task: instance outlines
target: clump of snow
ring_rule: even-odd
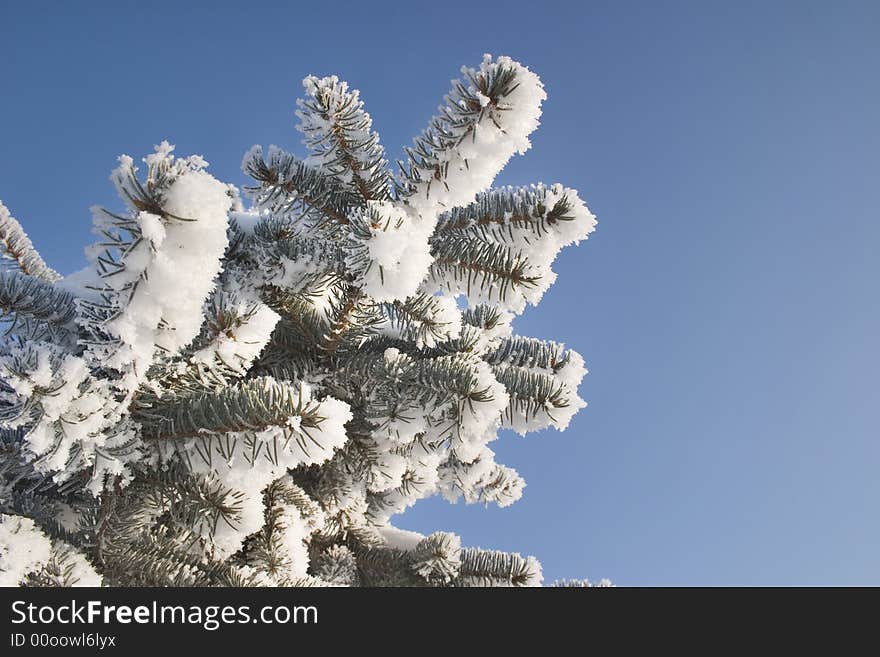
[[[346,262],[358,278],[358,283],[365,293],[377,301],[403,300],[413,295],[425,277],[432,261],[428,239],[433,226],[413,215],[407,208],[388,201],[368,201],[366,210],[362,214],[362,221],[368,226],[368,236],[352,235],[352,251]]]
[[[527,565],[527,570],[529,575],[523,585],[530,587],[541,587],[543,580],[543,571],[541,563],[533,556],[528,556],[525,558]]]
[[[171,159],[171,155],[175,148],[175,146],[171,144],[166,140],[164,140],[159,144],[154,146],[154,153],[148,155],[143,158],[145,163],[150,167],[155,167]]]
[[[307,522],[294,505],[287,505],[283,511],[279,520],[283,534],[282,545],[287,557],[283,571],[286,577],[293,580],[307,577],[310,560],[307,542],[312,532]]]
[[[16,515],[0,514],[0,586],[9,587],[19,586],[27,574],[33,572],[50,560],[52,551],[51,541],[35,524],[31,519]]]
[[[194,363],[199,363],[209,367],[218,362],[241,374],[245,374],[269,341],[280,316],[270,308],[261,302],[251,303],[241,300],[233,300],[222,308],[224,313],[238,319],[227,328],[216,332],[211,341],[193,354],[190,360]]]
[[[387,524],[377,529],[388,547],[408,551],[414,549],[425,536],[417,532],[408,530],[400,529],[389,524]]]
[[[161,242],[152,242],[153,256],[141,269],[136,262],[132,264],[142,277],[123,314],[108,325],[108,329],[130,346],[132,359],[140,372],[151,361],[156,347],[172,354],[190,342],[198,332],[202,321],[201,306],[211,289],[220,267],[220,259],[226,246],[226,212],[230,204],[224,186],[204,172],[192,172],[173,183],[167,194],[167,210],[175,215],[197,220],[169,223],[163,231],[155,231]],[[153,229],[158,220],[152,215],[141,213],[138,222]]]
[[[103,579],[96,571],[90,562],[77,550],[63,541],[52,542],[35,524],[30,518],[14,515],[0,514],[0,586],[7,587],[20,586],[27,575],[41,569],[54,560],[61,568],[59,585],[66,584],[79,587],[97,587],[102,585]]]
[[[201,169],[206,163],[201,159],[174,160],[170,154],[174,147],[164,142],[145,160],[152,171],[161,164],[175,171],[176,176],[162,195],[164,217],[141,210],[134,216],[143,238],[120,258],[125,266],[118,274],[103,279],[106,284],[119,291],[134,286],[119,315],[106,323],[105,330],[120,341],[120,347],[106,359],[104,350],[97,350],[94,356],[103,364],[124,373],[121,385],[122,389],[133,390],[151,364],[157,349],[170,356],[191,342],[198,333],[202,322],[202,304],[212,290],[227,243],[227,212],[233,204],[228,187]],[[136,172],[130,157],[121,156],[119,167],[112,177],[123,194]],[[96,228],[101,229],[107,220],[100,210],[95,211]],[[88,253],[93,260],[99,257],[100,250],[92,249]]]
[[[148,241],[150,246],[156,249],[160,247],[166,236],[165,226],[163,225],[161,217],[147,212],[140,212],[137,217],[137,222],[141,230],[143,238]]]
[[[576,391],[585,377],[589,372],[586,367],[582,355],[573,349],[567,349],[568,362],[556,371],[556,377],[573,391]]]
[[[430,334],[423,339],[422,343],[416,346],[432,347],[441,342],[451,340],[460,336],[462,324],[461,313],[454,297],[444,296],[437,296],[435,302],[437,311],[431,320],[440,327],[436,335]]]

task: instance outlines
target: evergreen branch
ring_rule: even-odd
[[[466,232],[487,241],[504,242],[513,240],[515,230],[523,230],[538,238],[552,230],[561,222],[575,221],[574,204],[560,186],[547,187],[543,185],[534,185],[529,187],[492,189],[478,194],[474,202],[466,206],[454,208],[439,217],[435,233]]]
[[[414,369],[414,376],[406,380],[406,384],[423,387],[427,391],[443,396],[450,395],[464,402],[473,403],[485,403],[493,400],[490,388],[483,385],[480,381],[476,371],[468,361],[451,357],[442,357],[416,362]]]
[[[345,344],[351,345],[358,344],[363,338],[371,333],[372,328],[382,321],[382,317],[377,311],[374,305],[370,304],[362,290],[354,286],[348,286],[340,291],[338,295],[332,300],[326,312],[327,327],[321,341],[320,348],[324,355],[324,359],[329,362],[335,359],[336,352]]]
[[[511,65],[499,62],[480,71],[466,69],[464,80],[456,80],[437,116],[433,117],[425,131],[415,139],[412,147],[405,148],[408,163],[397,162],[404,178],[397,191],[403,198],[416,192],[420,183],[427,182],[429,195],[431,185],[445,185],[451,154],[466,140],[474,137],[480,123],[489,121],[500,129],[498,114],[511,108],[504,101],[519,85],[517,70]]]
[[[25,451],[23,441],[26,429],[0,429],[0,512],[26,516],[32,518],[49,537],[72,543],[79,542],[73,532],[60,525],[56,518],[60,504],[74,504],[88,507],[94,500],[87,493],[85,498],[81,489],[82,481],[73,476],[68,482],[59,483],[48,473],[37,471],[31,455]],[[71,481],[76,482],[72,492],[65,488]]]
[[[313,561],[310,569],[313,575],[323,581],[342,586],[360,586],[361,582],[356,559],[352,551],[346,545],[332,544],[317,555]]]
[[[421,293],[402,301],[384,302],[377,304],[378,309],[388,320],[392,326],[399,331],[403,340],[421,345],[427,342],[434,343],[448,339],[448,331],[451,323],[442,319],[442,310],[439,297]]]
[[[485,304],[478,304],[462,311],[462,323],[488,331],[494,330],[504,322],[505,317],[503,312],[496,306]]]
[[[298,291],[294,288],[264,285],[262,289],[262,300],[282,317],[276,326],[271,339],[256,362],[257,370],[269,373],[279,379],[300,380],[316,368],[322,359],[323,345],[328,326],[328,319],[324,312],[319,311],[317,303],[329,294],[334,294],[334,289],[342,284],[332,273],[312,278],[312,284]]]
[[[290,295],[285,302],[274,305],[270,300],[269,305],[277,310],[287,310],[286,317],[277,324],[271,339],[255,363],[253,371],[268,374],[278,380],[301,380],[317,368],[320,352],[319,344],[326,325],[308,301],[294,300],[294,295]],[[298,303],[308,307],[298,311],[292,306]]]
[[[507,421],[511,422],[514,417],[522,417],[527,421],[541,412],[553,418],[552,411],[568,407],[571,402],[571,392],[564,383],[547,374],[525,370],[511,366],[495,366],[492,370],[497,380],[504,385],[510,396],[510,403],[505,413]]]
[[[194,393],[221,389],[226,387],[241,376],[241,372],[221,363],[215,363],[210,368],[201,363],[186,363],[178,360],[177,367],[172,369],[155,364],[150,368],[147,378],[160,390],[173,390],[178,393]],[[139,400],[144,394],[148,398],[152,393],[141,390],[135,394],[134,399]]]
[[[481,384],[472,362],[460,354],[439,356],[431,358],[412,358],[402,354],[390,362],[374,350],[385,342],[380,338],[363,342],[354,353],[347,353],[345,359],[340,359],[340,378],[370,385],[373,406],[380,415],[392,409],[402,407],[432,407],[442,405],[454,400],[458,403],[485,403],[493,399],[489,388]]]
[[[247,582],[232,566],[222,562],[208,560],[203,556],[187,549],[192,539],[175,536],[167,529],[161,528],[154,534],[145,534],[105,555],[103,570],[106,582],[113,586],[159,586],[182,587],[205,586],[242,586]]]
[[[378,547],[365,547],[354,542],[351,547],[356,558],[360,578],[366,585],[387,587],[410,586],[418,587],[431,586],[441,586],[455,581],[459,573],[462,552],[458,536],[444,532],[437,532],[424,538],[410,551],[386,546]]]
[[[81,523],[88,528],[82,544],[89,549],[107,584],[113,586],[242,586],[248,582],[231,565],[213,560],[199,548],[199,536],[172,524],[155,524],[167,511],[168,500],[154,493],[155,473],[149,476],[143,471],[123,490],[114,482],[105,487],[98,507],[84,515]]]
[[[220,390],[183,394],[168,393],[151,399],[145,395],[140,398],[138,407],[133,410],[133,418],[141,424],[144,439],[154,440],[183,439],[209,434],[221,434],[235,432],[261,431],[274,426],[285,427],[293,416],[301,418],[301,428],[316,429],[324,419],[317,413],[318,404],[304,399],[303,392],[292,385],[269,378],[254,378]]]
[[[418,350],[415,345],[400,338],[377,332],[362,336],[361,339],[341,345],[336,354],[336,362],[338,369],[338,377],[341,381],[351,377],[360,380],[374,376],[373,370],[378,367],[385,351],[390,348],[394,348],[404,354],[417,354]]]
[[[511,468],[495,463],[493,452],[487,450],[471,463],[464,463],[452,453],[443,468],[442,485],[445,495],[451,499],[457,499],[459,495],[463,495],[466,503],[495,503],[500,507],[506,507],[521,498],[525,482],[517,472]]]
[[[310,265],[314,269],[320,269],[322,265],[329,272],[334,272],[340,275],[345,275],[345,263],[347,254],[338,242],[323,236],[305,233],[297,226],[285,217],[270,216],[255,225],[253,237],[256,247],[264,250],[274,258],[285,258],[291,262]]]
[[[602,579],[597,582],[592,582],[586,579],[563,579],[554,581],[550,586],[556,588],[610,588],[614,586],[610,580],[606,579]]]
[[[292,155],[274,147],[269,150],[268,162],[264,159],[261,147],[255,146],[246,155],[242,164],[243,171],[260,185],[247,189],[254,195],[256,206],[280,213],[291,212],[299,202],[323,215],[319,223],[329,220],[343,225],[349,223],[346,214],[348,208],[357,204],[357,199],[353,194],[339,188],[331,178]]]
[[[61,334],[62,340],[67,339],[75,341],[76,331],[74,322],[76,311],[73,295],[41,279],[14,270],[0,270],[0,309],[4,320],[9,320],[9,333],[15,332],[33,339],[40,334],[40,329],[45,329],[51,335]]]
[[[250,149],[241,165],[254,182],[252,208],[244,208],[238,190],[210,177],[201,158],[176,158],[165,141],[146,159],[146,177],[123,155],[111,178],[127,208],[124,212],[93,211],[98,241],[87,253],[97,276],[81,299],[65,292],[6,208],[0,204],[0,252],[16,267],[0,268],[0,310],[9,330],[0,352],[0,510],[28,518],[58,550],[24,578],[29,585],[68,585],[78,577],[120,586],[287,585],[486,586],[537,584],[541,565],[517,554],[461,548],[458,537],[441,532],[400,544],[385,530],[391,517],[429,494],[504,505],[517,500],[525,483],[513,470],[497,464],[488,444],[502,425],[524,432],[552,424],[562,430],[584,402],[576,394],[583,359],[560,344],[510,335],[513,313],[538,299],[554,275],[550,267],[558,249],[586,238],[596,221],[575,191],[558,185],[486,190],[509,158],[526,150],[546,96],[538,76],[511,59],[486,57],[477,69],[465,69],[426,130],[407,151],[401,179],[394,181],[360,95],[336,78],[309,78],[297,111],[310,155],[302,160],[275,147]],[[466,291],[471,307],[460,311],[455,298]]]
[[[194,353],[216,341],[221,336],[234,337],[238,329],[252,320],[260,308],[260,304],[256,302],[247,303],[242,306],[237,303],[237,296],[219,293],[211,296],[205,306],[204,313],[204,320],[199,334],[186,349],[187,354]]]
[[[460,540],[456,535],[444,532],[435,532],[420,541],[410,554],[410,568],[420,575],[429,585],[440,586],[447,584],[456,578],[460,570],[461,564],[460,558],[461,554]]]
[[[123,201],[128,205],[133,214],[144,212],[157,216],[166,221],[193,221],[193,218],[175,215],[165,208],[165,194],[173,183],[184,173],[200,169],[206,164],[200,158],[182,159],[168,157],[173,149],[166,141],[156,147],[156,157],[148,156],[149,165],[147,179],[143,182],[138,178],[137,169],[130,157],[124,156],[120,157],[120,165],[111,173],[111,179]],[[104,234],[110,241],[114,241],[114,234]],[[104,210],[108,216],[116,216]]]
[[[49,283],[53,283],[61,278],[59,274],[49,267],[36,250],[21,225],[10,213],[6,206],[0,201],[0,256],[11,259],[24,274]]]
[[[346,263],[347,254],[336,241],[294,232],[290,223],[283,220],[269,219],[259,223],[254,232],[252,258],[267,284],[280,288],[289,293],[318,294],[328,287],[350,278]]]
[[[16,511],[16,497],[21,489],[29,491],[40,487],[48,478],[46,474],[37,472],[27,458],[22,445],[22,439],[25,432],[24,428],[10,429],[0,429],[0,513],[7,513]]]
[[[459,576],[452,585],[476,586],[534,586],[540,584],[541,576],[540,566],[537,561],[532,558],[525,558],[518,554],[475,548],[465,548],[461,550],[461,566]]]
[[[449,356],[462,355],[466,356],[478,354],[481,346],[478,330],[471,326],[465,324],[461,329],[459,336],[452,339],[448,339],[438,342],[433,347],[423,347],[416,352],[417,357],[426,358],[435,358],[445,356]],[[407,352],[411,354],[411,348],[408,344]]]
[[[23,585],[30,587],[71,587],[77,585],[94,585],[90,582],[82,582],[79,571],[82,569],[82,565],[76,562],[81,561],[88,565],[85,557],[77,552],[72,546],[64,544],[59,541],[53,541],[52,553],[49,561],[36,571],[28,575]]]
[[[312,153],[308,162],[318,165],[342,186],[352,188],[362,201],[388,199],[391,182],[384,151],[375,132],[371,130],[372,120],[364,110],[358,91],[349,91],[347,83],[338,80],[335,76],[321,79],[311,76],[303,80],[308,97],[299,101],[297,115],[301,121],[298,127],[305,136],[305,143]]]
[[[105,486],[98,506],[85,511],[80,521],[84,529],[82,543],[93,555],[96,564],[106,575],[115,555],[125,551],[138,542],[150,531],[159,512],[150,502],[149,498],[138,494],[145,491],[135,481],[124,496],[117,480],[110,482]]]
[[[571,352],[565,349],[563,345],[555,342],[520,336],[505,337],[494,350],[483,357],[490,365],[508,365],[522,368],[533,369],[537,368],[556,373],[566,366],[571,361]]]
[[[359,578],[367,586],[396,587],[424,587],[428,584],[410,567],[412,560],[409,552],[393,548],[382,547],[364,548],[356,545],[352,547],[356,556]]]
[[[316,349],[326,326],[325,319],[315,306],[316,296],[305,292],[294,292],[272,285],[263,287],[262,298],[266,304],[281,315],[282,319],[277,330],[277,337],[283,348],[292,353],[299,353],[308,350]]]
[[[489,298],[496,297],[503,301],[512,291],[535,286],[540,278],[532,273],[527,258],[519,252],[515,252],[504,245],[482,243],[475,240],[455,235],[444,235],[433,243],[432,248],[434,260],[428,276],[436,283],[442,286],[447,286],[453,282],[459,285],[465,285],[466,294],[470,296],[476,287],[487,292]]]
[[[163,521],[195,535],[210,538],[221,522],[235,528],[240,520],[244,494],[240,491],[227,487],[213,474],[197,474],[189,472],[181,463],[174,463],[161,470],[143,470],[137,475],[149,504],[161,516]]]

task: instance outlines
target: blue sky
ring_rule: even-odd
[[[107,177],[119,152],[141,156],[166,137],[183,153],[202,153],[216,176],[241,185],[240,156],[254,142],[300,148],[292,114],[305,74],[338,74],[360,90],[388,152],[396,158],[433,113],[461,65],[478,63],[483,52],[511,55],[540,74],[550,95],[530,153],[511,162],[498,183],[560,182],[578,189],[601,221],[590,241],[563,253],[556,267],[560,278],[541,303],[516,321],[517,332],[564,341],[584,354],[591,372],[580,391],[590,404],[565,432],[504,437],[493,445],[502,461],[517,468],[529,482],[523,500],[506,510],[423,501],[397,521],[405,529],[457,531],[466,544],[532,553],[543,561],[546,578],[609,577],[621,585],[880,584],[880,416],[880,294],[880,220],[880,76],[880,5],[873,2],[534,2],[400,3],[268,3],[0,2],[0,195],[53,266],[65,273],[83,266],[91,204],[117,205]]]

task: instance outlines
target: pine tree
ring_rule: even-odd
[[[546,95],[537,75],[511,59],[485,57],[477,69],[464,68],[440,109],[393,172],[358,93],[336,77],[306,78],[296,114],[308,153],[304,159],[273,146],[248,150],[241,167],[254,183],[243,191],[212,178],[202,157],[177,158],[166,141],[144,159],[143,171],[124,155],[111,175],[122,202],[121,210],[93,209],[97,243],[88,249],[89,266],[63,278],[45,264],[16,220],[0,204],[0,241],[7,265],[0,270],[0,303],[6,328],[0,361],[0,576],[4,584],[444,586],[536,585],[543,579],[534,557],[462,547],[458,536],[440,531],[427,537],[393,528],[390,519],[421,498],[440,493],[450,500],[508,505],[520,498],[525,483],[514,470],[496,463],[488,444],[502,428],[522,433],[552,427],[563,431],[584,403],[576,391],[586,371],[580,354],[555,342],[512,335],[511,319],[540,299],[555,278],[551,265],[561,248],[587,238],[597,222],[574,190],[559,185],[489,188],[511,156],[527,151]]]

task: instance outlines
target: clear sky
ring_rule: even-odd
[[[880,2],[455,2],[419,3],[273,2],[49,2],[0,0],[0,195],[53,267],[67,273],[83,266],[92,203],[119,207],[107,177],[119,153],[141,156],[166,137],[184,154],[201,153],[221,179],[243,185],[240,157],[254,142],[301,149],[292,114],[305,74],[338,74],[360,90],[392,159],[425,126],[461,65],[478,63],[483,52],[511,55],[540,74],[550,95],[530,153],[511,162],[498,183],[560,182],[576,188],[601,220],[596,234],[556,262],[559,280],[541,303],[516,321],[518,333],[560,340],[584,354],[591,372],[580,391],[590,404],[565,432],[504,437],[493,445],[502,461],[518,469],[529,482],[522,500],[506,510],[424,500],[396,522],[405,529],[456,531],[466,544],[532,553],[542,560],[546,578],[609,577],[621,585],[880,584],[880,348],[880,216]]]

